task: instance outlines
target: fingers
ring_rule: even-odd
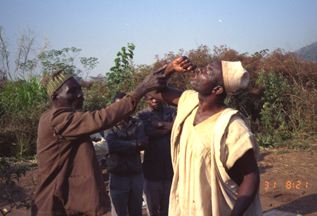
[[[180,64],[180,67],[184,68],[185,69],[186,69],[191,66],[192,66],[192,63],[188,60],[184,61]]]
[[[187,58],[189,57],[183,56],[178,58],[177,58],[175,62],[182,68],[184,69],[182,70],[189,71],[194,69],[197,67]]]
[[[191,64],[191,65],[187,67],[188,72],[189,71],[194,70],[198,67],[195,65]]]
[[[182,63],[181,68],[185,71],[190,71],[196,68],[196,65],[193,65],[192,62],[187,62],[183,64]]]
[[[182,56],[177,58],[176,57],[175,62],[178,64],[187,59],[189,59],[185,56]]]
[[[185,59],[183,60],[178,64],[182,67],[183,67],[188,64],[191,64],[191,61],[189,59]]]
[[[183,56],[176,58],[174,61],[175,63],[179,65],[180,64],[186,62],[184,61],[189,61],[188,57],[184,56]]]

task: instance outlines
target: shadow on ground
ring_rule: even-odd
[[[284,211],[296,214],[308,215],[312,215],[314,212],[317,216],[317,194],[309,194],[311,195],[304,196],[297,199],[293,201],[273,209],[275,209],[276,209],[280,211]],[[272,209],[271,209],[267,211],[271,211]]]

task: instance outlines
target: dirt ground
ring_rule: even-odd
[[[274,209],[302,215],[313,216],[317,216],[317,146],[315,145],[311,150],[295,150],[279,149],[261,150],[261,155],[259,163],[261,174],[260,194],[263,210],[267,212]],[[11,209],[6,200],[0,198],[0,208],[4,216],[6,211],[12,211],[6,213],[6,215],[17,216],[30,215],[30,211],[28,208],[31,202],[31,198],[36,184],[36,176],[37,170],[34,168],[27,172],[25,176],[21,178],[17,184],[8,188],[3,185],[0,185],[1,195],[5,192],[11,192],[11,199],[15,201],[15,207]],[[111,215],[109,212],[107,216]]]
[[[317,214],[317,146],[315,145],[310,151],[303,151],[285,150],[285,149],[262,151],[259,163],[261,174],[260,196],[263,209],[264,210],[276,209],[303,215],[316,216]]]

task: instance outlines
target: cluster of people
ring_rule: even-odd
[[[186,57],[179,57],[160,69],[151,73],[129,93],[117,93],[112,104],[102,109],[91,112],[81,112],[84,98],[81,87],[77,80],[71,75],[62,70],[57,71],[50,76],[45,85],[52,104],[50,108],[41,116],[38,128],[37,156],[38,162],[38,184],[32,207],[32,215],[104,215],[106,211],[106,196],[102,177],[95,150],[90,136],[102,131],[105,138],[105,157],[107,168],[110,173],[109,193],[111,201],[112,215],[125,216],[142,216],[142,196],[144,192],[150,216],[161,215],[181,216],[196,215],[232,216],[239,215],[262,215],[258,192],[260,178],[256,160],[258,148],[253,135],[244,118],[238,111],[227,107],[224,102],[227,94],[234,94],[247,87],[249,79],[249,75],[240,62],[215,61],[199,69]],[[168,79],[175,73],[186,73],[191,73],[192,90],[181,91],[167,85]],[[132,117],[139,101],[143,96],[149,106]],[[144,150],[143,163],[140,154]],[[176,106],[176,110],[170,106]]]
[[[104,132],[105,139],[102,143],[104,156],[106,163],[106,167],[110,174],[109,192],[111,203],[112,215],[124,216],[127,215],[142,215],[143,192],[144,192],[148,209],[150,215],[168,215],[168,209],[169,195],[173,173],[170,152],[170,136],[173,119],[175,115],[175,110],[165,105],[158,100],[154,98],[149,93],[145,95],[145,99],[148,104],[148,108],[138,113],[135,117],[129,116],[122,120],[114,126]],[[114,102],[118,102],[127,95],[120,92],[114,97]],[[141,164],[141,158],[140,151],[144,151],[143,160]],[[100,142],[97,143],[100,149]]]

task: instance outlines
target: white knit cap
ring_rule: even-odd
[[[238,92],[239,90],[244,89],[248,86],[249,80],[249,74],[243,67],[240,61],[221,61],[222,65],[222,70],[223,76],[224,86],[226,93],[230,94],[234,94]]]

